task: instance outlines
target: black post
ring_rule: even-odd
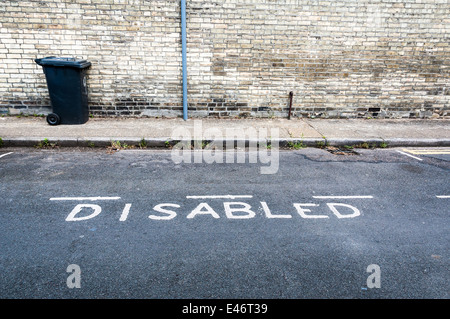
[[[289,94],[289,100],[290,98],[289,107],[289,113],[288,118],[290,121],[291,117],[292,101],[293,97],[293,93],[292,90]]]

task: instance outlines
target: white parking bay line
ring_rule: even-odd
[[[119,197],[53,197],[55,198],[50,198],[51,201],[81,201],[85,200],[89,201],[104,200],[117,200],[121,198]]]
[[[320,199],[371,199],[374,197],[371,195],[364,195],[362,196],[356,195],[354,196],[313,196],[313,198]]]
[[[13,153],[14,152],[10,152],[0,155],[0,158],[4,157]]]
[[[197,196],[186,196],[187,199],[228,199],[247,198],[253,198],[253,196],[251,195],[201,195]]]
[[[397,150],[397,152],[402,153],[400,154],[405,155],[420,161],[424,160],[422,159],[407,153]]]
[[[437,198],[445,199],[446,198],[450,198],[450,195],[436,195]]]

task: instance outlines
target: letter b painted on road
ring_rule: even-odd
[[[227,217],[231,219],[247,219],[252,218],[257,214],[251,210],[251,206],[249,204],[241,202],[223,202],[225,211]],[[239,206],[237,207],[231,207],[233,206]],[[241,212],[237,214],[236,213],[236,212]]]

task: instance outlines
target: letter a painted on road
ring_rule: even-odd
[[[187,217],[188,219],[192,219],[193,218],[197,215],[201,214],[202,215],[211,215],[215,218],[220,218],[220,216],[214,211],[212,207],[211,207],[206,203],[200,203]],[[206,210],[206,211],[202,209],[205,208]]]

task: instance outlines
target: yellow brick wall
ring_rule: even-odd
[[[450,35],[450,3],[446,0],[320,0],[223,0],[217,1],[187,0],[187,41],[189,116],[276,117],[287,116],[288,94],[294,92],[292,115],[310,117],[412,117],[424,118],[448,116],[450,101]],[[44,113],[49,110],[50,102],[42,69],[33,59],[48,56],[67,56],[88,59],[93,64],[88,73],[90,113],[101,116],[182,116],[180,0],[41,0],[37,1],[4,1],[0,9],[0,112]]]

